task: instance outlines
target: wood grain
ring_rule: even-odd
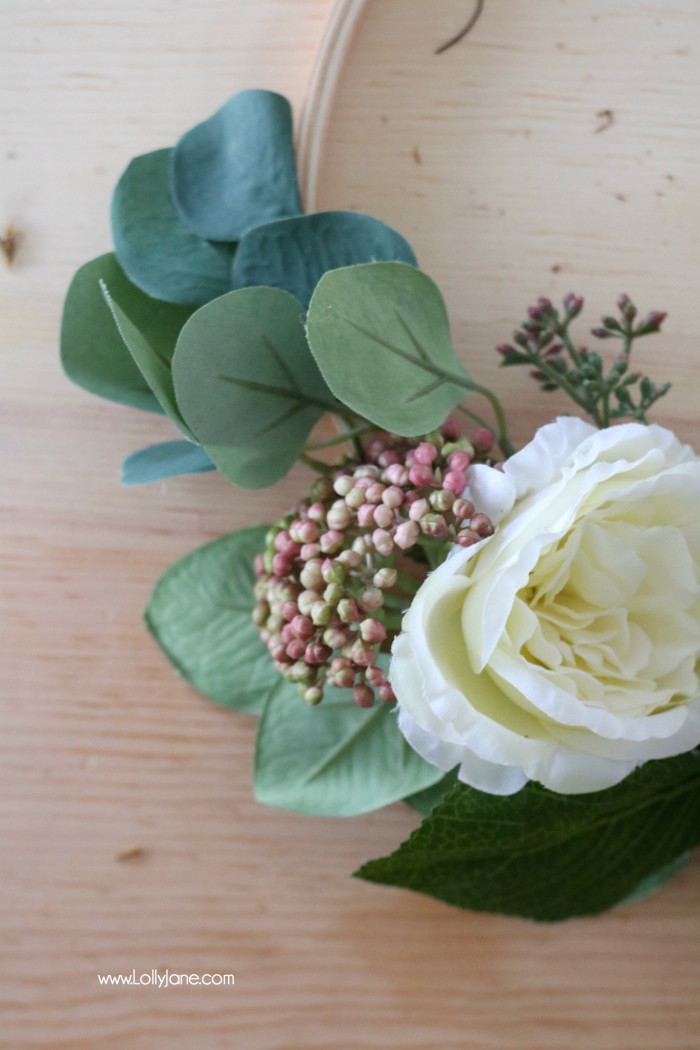
[[[696,859],[669,890],[608,916],[551,927],[458,912],[425,898],[348,879],[359,862],[393,848],[417,822],[403,806],[349,821],[308,819],[258,806],[249,790],[254,721],[216,708],[176,678],[141,626],[140,615],[155,579],[173,559],[228,529],[268,520],[289,506],[309,475],[301,467],[275,489],[251,497],[211,474],[125,491],[117,483],[120,461],[132,450],[172,435],[167,421],[104,403],[70,386],[60,373],[56,344],[62,297],[73,270],[109,247],[108,206],[113,183],[131,155],[166,145],[240,87],[268,87],[287,93],[299,113],[331,0],[29,0],[0,3],[0,224],[13,222],[21,236],[14,266],[0,271],[2,615],[0,761],[0,1046],[9,1050],[365,1050],[696,1050],[700,1044],[700,865]],[[591,296],[594,316],[625,286],[645,306],[672,309],[668,333],[643,352],[652,374],[676,380],[663,417],[697,440],[697,197],[700,148],[696,105],[700,16],[690,1],[634,5],[623,0],[561,0],[493,0],[468,41],[436,60],[431,51],[466,20],[462,0],[370,0],[332,111],[320,205],[370,210],[406,232],[446,291],[461,352],[478,375],[495,380],[490,346],[504,338],[532,295],[575,288]],[[103,988],[97,973],[180,973],[235,972],[235,988]],[[506,375],[507,402],[522,441],[547,410]],[[607,107],[617,114],[613,128],[594,136],[595,113]]]
[[[317,197],[319,207],[354,207],[371,212],[400,230],[414,246],[422,268],[433,276],[445,295],[459,352],[477,378],[504,392],[518,441],[527,441],[534,427],[568,406],[557,394],[545,399],[517,368],[499,372],[494,346],[505,341],[538,294],[560,297],[572,289],[588,298],[587,312],[577,331],[582,342],[601,314],[613,312],[617,295],[627,291],[643,310],[666,309],[670,316],[663,336],[640,345],[636,365],[675,385],[655,416],[700,447],[698,346],[700,327],[696,290],[700,281],[700,63],[700,13],[694,0],[661,0],[643,4],[622,0],[488,0],[477,25],[464,42],[439,57],[433,51],[465,22],[470,8],[460,0],[433,0],[429,6],[400,0],[370,1],[338,83]],[[613,125],[597,134],[603,110],[613,111]]]

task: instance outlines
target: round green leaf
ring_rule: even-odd
[[[100,288],[100,282],[105,281],[160,355],[171,360],[179,332],[195,308],[163,302],[146,295],[128,279],[113,253],[108,253],[82,266],[74,276],[65,299],[61,328],[60,347],[62,364],[68,378],[90,392],[125,405],[154,412],[163,410],[122,339]]]
[[[177,208],[188,228],[200,237],[216,241],[235,241],[254,226],[301,213],[294,158],[291,108],[285,98],[269,91],[251,90],[236,94],[210,118],[189,131],[180,139],[173,153],[171,171],[173,197]]]
[[[234,244],[212,244],[189,231],[182,221],[173,203],[169,182],[171,149],[162,149],[133,158],[118,182],[112,202],[112,227],[115,250],[120,263],[131,280],[148,294],[173,303],[203,304],[230,290],[230,269]]]
[[[253,565],[255,555],[264,549],[267,528],[263,526],[247,529],[225,536],[195,551],[173,564],[157,582],[145,614],[146,624],[172,664],[196,689],[223,706],[250,713],[259,713],[265,698],[280,677],[251,619],[256,602],[253,592],[255,580]]]
[[[299,696],[296,686],[281,679],[270,692],[258,730],[254,772],[254,790],[257,800],[277,807],[318,816],[352,816],[377,809],[430,786],[442,778],[443,772],[424,762],[407,744],[399,731],[393,706],[379,702],[372,710],[361,709],[353,702],[351,690],[327,688],[321,704],[310,709]],[[387,670],[389,657],[380,656],[379,663]]]
[[[258,490],[270,487],[283,478],[287,474],[298,458],[298,450],[295,446],[282,447],[276,455],[261,450],[207,445],[206,451],[220,472],[238,487],[250,490]]]
[[[145,484],[181,475],[213,471],[216,467],[211,458],[203,448],[187,440],[177,440],[162,443],[144,448],[130,455],[122,465],[121,478],[122,484],[126,486]]]
[[[442,424],[452,409],[465,398],[471,378],[455,356],[444,302],[437,286],[427,275],[409,265],[392,262],[378,262],[334,270],[322,276],[310,303],[307,329],[309,344],[329,387],[341,401],[382,428],[408,437],[427,433]]]
[[[273,286],[290,292],[307,308],[317,284],[327,271],[356,264],[383,260],[404,262],[416,267],[416,258],[408,242],[386,224],[367,215],[341,211],[329,211],[282,220],[257,227],[247,232],[241,240],[233,264],[233,288],[261,285]]]
[[[252,288],[231,292],[199,310],[182,330],[173,360],[173,374],[178,405],[189,427],[204,445],[242,448],[280,458],[297,456],[314,424],[325,411],[334,410],[334,402],[309,351],[302,323],[302,309],[298,301],[286,293],[273,288]]]

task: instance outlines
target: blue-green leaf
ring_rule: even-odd
[[[623,905],[631,904],[655,893],[666,887],[686,866],[691,856],[691,851],[684,851],[681,855],[644,878],[626,898],[619,903]]]
[[[259,713],[265,698],[280,676],[251,619],[256,602],[253,592],[255,580],[253,560],[264,548],[267,528],[263,526],[246,529],[223,537],[195,551],[171,565],[157,583],[145,614],[146,624],[172,664],[194,687],[219,704],[249,713]]]
[[[301,213],[294,157],[291,108],[285,98],[269,91],[251,90],[234,95],[212,117],[190,130],[180,139],[173,153],[171,165],[171,183],[175,204],[187,227],[200,237],[215,241],[237,241],[248,230],[258,225]]]
[[[382,261],[398,261],[417,266],[416,258],[408,242],[391,228],[379,220],[363,214],[343,211],[328,211],[279,221],[256,227],[242,237],[233,264],[233,288],[261,285],[272,286],[290,292],[307,308],[317,284],[327,271],[360,263]]]
[[[102,291],[114,318],[115,323],[121,336],[148,384],[153,391],[164,411],[171,418],[186,437],[196,442],[196,439],[183,419],[176,401],[172,375],[172,362],[156,350],[116,301],[112,298],[106,285],[102,281]]]
[[[230,273],[234,244],[213,244],[189,231],[179,216],[172,199],[169,181],[171,149],[163,149],[133,158],[117,184],[112,203],[112,228],[116,254],[121,265],[133,283],[150,295],[174,303],[203,304],[227,292],[231,288]]]
[[[442,772],[424,762],[406,743],[399,730],[393,706],[379,702],[372,710],[361,709],[353,702],[352,691],[327,687],[322,704],[310,708],[298,694],[297,687],[281,679],[273,688],[266,703],[257,738],[254,775],[254,789],[257,800],[277,807],[319,816],[352,816],[377,809],[427,787],[442,778]],[[379,663],[386,668],[389,657],[380,656]]]
[[[378,262],[333,270],[322,277],[310,302],[307,331],[309,343],[327,384],[340,400],[381,428],[406,436],[420,435],[437,428],[470,390],[471,378],[455,356],[444,301],[432,279],[412,266],[393,262]]]
[[[298,458],[299,450],[292,444],[281,447],[275,455],[265,450],[207,445],[206,450],[220,472],[238,487],[250,490],[258,490],[270,487],[285,477]]]
[[[271,288],[252,288],[231,292],[197,311],[181,333],[172,363],[177,402],[187,423],[202,444],[245,449],[281,461],[299,454],[313,425],[325,411],[333,411],[335,405],[306,343],[300,303],[287,293]]]
[[[78,385],[96,395],[136,408],[159,413],[164,411],[122,339],[100,288],[101,280],[109,286],[158,353],[166,359],[171,359],[180,330],[193,311],[193,307],[180,306],[154,299],[144,293],[127,278],[113,253],[108,253],[82,266],[75,275],[68,290],[63,311],[60,342],[62,363],[67,376]]]
[[[458,782],[458,767],[441,778],[437,783],[426,789],[408,796],[403,800],[410,806],[426,818],[446,797]]]
[[[195,473],[214,471],[216,466],[206,451],[200,446],[186,440],[175,440],[147,447],[136,452],[129,456],[122,465],[121,480],[125,486],[141,485],[177,476]]]

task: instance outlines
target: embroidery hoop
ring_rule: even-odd
[[[306,100],[301,117],[297,145],[297,160],[301,193],[305,211],[309,213],[317,210],[316,204],[319,174],[325,137],[336,87],[347,54],[350,48],[367,0],[338,0],[331,13],[312,73]]]

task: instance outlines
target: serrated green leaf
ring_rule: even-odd
[[[193,552],[170,566],[157,583],[145,613],[146,624],[171,663],[196,689],[223,706],[250,713],[260,713],[265,698],[280,677],[251,619],[256,602],[253,592],[255,580],[253,565],[254,557],[264,549],[267,527],[259,526],[227,535]]]
[[[200,237],[215,241],[236,241],[249,229],[260,224],[300,214],[301,210],[295,167],[291,109],[287,100],[278,94],[262,90],[248,90],[233,96],[212,117],[188,131],[179,141],[172,155],[171,182],[175,204],[187,227]]]
[[[189,474],[213,471],[217,468],[209,455],[202,447],[186,440],[166,442],[144,448],[130,455],[122,464],[121,479],[123,485],[128,486],[146,484],[173,477]]]
[[[113,197],[111,214],[113,238],[119,262],[131,280],[146,293],[169,302],[201,305],[230,290],[231,261],[236,244],[212,243],[192,233],[184,224],[173,203],[169,184],[172,149],[161,149],[132,159],[119,181]]]
[[[409,243],[391,228],[379,220],[363,214],[343,211],[327,211],[265,224],[250,230],[241,240],[233,264],[233,287],[272,286],[289,292],[307,308],[317,284],[327,271],[356,264],[383,260],[403,262],[413,266],[418,264]]]
[[[442,777],[441,771],[423,761],[406,743],[399,730],[393,705],[379,703],[371,710],[361,709],[353,702],[352,691],[327,687],[322,704],[311,708],[298,695],[297,687],[281,679],[270,692],[258,730],[254,772],[254,789],[257,800],[276,807],[318,816],[353,816],[380,808],[428,786]],[[378,663],[388,668],[388,657],[380,656]]]
[[[176,401],[172,375],[172,363],[166,356],[158,352],[115,300],[111,296],[108,287],[102,282],[101,287],[119,333],[136,363],[160,404],[164,412],[171,418],[186,437],[196,442],[196,439],[182,417]]]
[[[307,330],[309,343],[329,387],[340,400],[382,428],[405,436],[417,436],[437,428],[467,393],[471,378],[455,356],[444,303],[438,288],[427,275],[404,263],[380,262],[349,267],[328,272],[319,282],[310,304]]]
[[[166,358],[171,359],[180,330],[195,308],[176,305],[151,298],[134,285],[127,277],[113,253],[107,253],[81,267],[75,275],[68,290],[63,311],[60,344],[62,365],[68,377],[78,385],[92,393],[128,406],[159,413],[163,410],[121,338],[100,288],[100,281],[106,282],[159,354]]]
[[[231,292],[199,310],[182,330],[172,361],[177,402],[188,425],[204,445],[240,448],[279,461],[292,462],[302,450],[309,432],[325,411],[333,411],[335,404],[308,349],[301,320],[302,309],[298,301],[286,293],[272,288],[252,288]]]
[[[579,795],[558,795],[532,783],[510,797],[491,796],[459,784],[399,849],[388,857],[368,862],[355,874],[366,880],[414,889],[463,908],[517,915],[541,921],[557,921],[576,916],[598,913],[628,898],[647,879],[700,842],[700,761],[693,753],[665,760],[649,762],[617,786],[598,793]]]

